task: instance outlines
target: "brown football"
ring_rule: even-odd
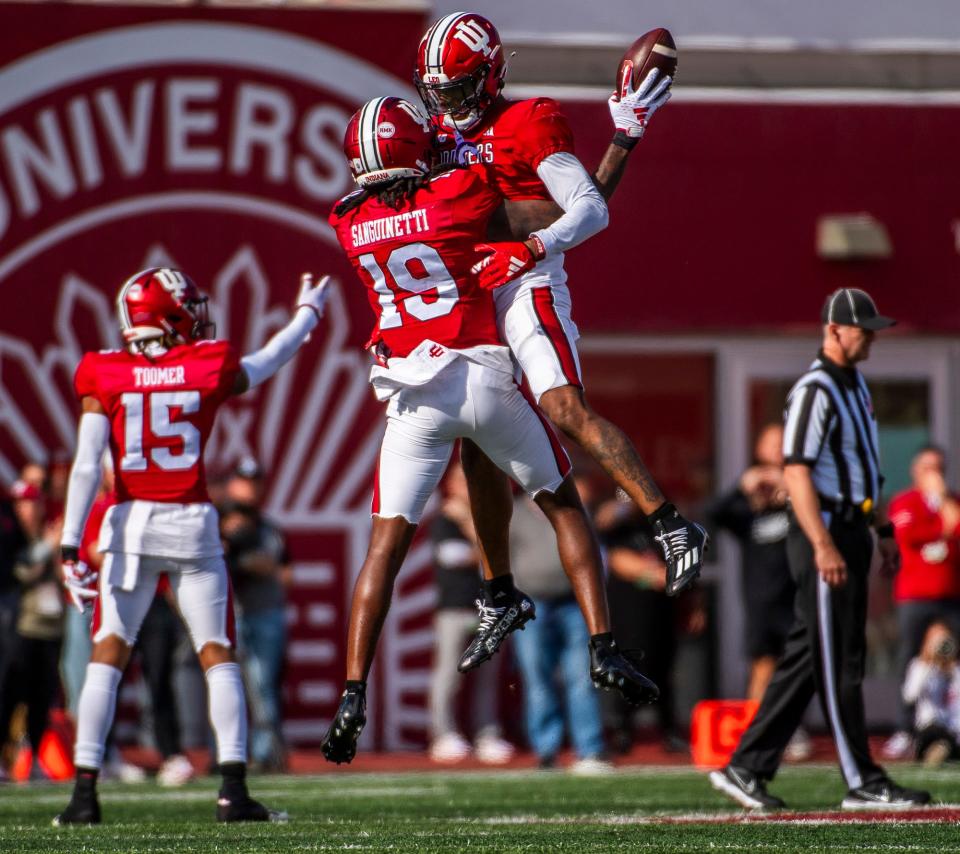
[[[632,84],[635,89],[654,67],[675,80],[678,60],[678,52],[673,37],[666,28],[656,28],[644,34],[633,43],[624,54],[619,65],[615,85],[615,91],[620,91],[621,81],[625,72],[625,63],[629,61],[633,62],[633,75]]]

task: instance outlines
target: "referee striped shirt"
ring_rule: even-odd
[[[859,505],[868,499],[877,504],[882,482],[880,471],[877,427],[869,391],[862,375],[856,369],[839,366],[827,359],[821,351],[806,373],[795,383],[788,396],[785,412],[784,455],[786,464],[803,464],[809,466],[815,488],[820,495],[833,499],[839,499]]]

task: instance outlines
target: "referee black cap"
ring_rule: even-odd
[[[868,293],[860,289],[850,288],[842,288],[835,291],[826,299],[821,314],[821,320],[823,324],[831,323],[854,326],[864,329],[875,331],[896,325],[895,319],[880,315],[874,302]]]

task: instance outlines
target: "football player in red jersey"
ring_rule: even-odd
[[[224,778],[217,804],[218,821],[267,821],[285,817],[250,798],[245,782],[247,727],[245,697],[234,650],[232,605],[215,510],[207,496],[203,454],[218,407],[231,395],[239,394],[269,379],[305,342],[322,314],[328,278],[314,286],[305,275],[292,320],[259,350],[241,358],[227,341],[205,340],[213,325],[208,322],[206,300],[189,277],[172,268],[150,268],[131,277],[120,289],[116,308],[127,349],[86,353],[76,371],[74,385],[81,404],[76,453],[69,480],[61,548],[65,584],[72,600],[82,611],[84,600],[94,599],[93,648],[78,706],[75,752],[76,780],[70,804],[53,820],[56,825],[100,822],[101,814],[95,786],[113,717],[118,685],[161,575],[166,575],[207,679],[210,721],[217,741],[218,765]],[[104,552],[97,589],[91,588],[98,576],[79,560],[78,547],[101,478],[101,459],[108,448],[112,454],[117,503],[107,510],[101,528],[99,551]]]
[[[428,30],[419,45],[414,82],[437,127],[438,142],[448,157],[481,172],[506,200],[499,224],[501,242],[480,247],[487,255],[477,268],[483,285],[494,289],[498,326],[543,410],[560,429],[587,451],[646,514],[665,553],[668,594],[678,593],[697,578],[708,539],[703,527],[685,520],[661,493],[626,434],[593,411],[585,400],[575,342],[579,335],[572,317],[562,254],[603,229],[607,223],[606,199],[613,193],[625,167],[628,152],[637,144],[654,112],[669,99],[671,80],[653,69],[635,92],[628,74],[608,103],[617,131],[593,179],[574,155],[572,133],[556,102],[544,97],[511,103],[502,96],[506,64],[502,42],[493,24],[481,15],[469,12],[445,15]],[[506,572],[510,507],[507,482],[471,443],[464,443],[462,451],[485,576]],[[498,604],[504,617],[489,630],[481,626],[474,644],[486,642],[486,634],[511,632],[509,598]]]
[[[475,172],[457,168],[431,174],[432,142],[430,125],[413,105],[396,97],[370,100],[350,121],[345,135],[344,150],[360,189],[337,204],[329,220],[366,289],[377,323],[369,345],[379,357],[370,378],[378,398],[388,401],[387,422],[375,479],[369,549],[354,590],[348,637],[345,692],[321,748],[329,761],[351,762],[365,719],[365,683],[391,599],[393,585],[428,500],[446,468],[457,438],[469,438],[532,497],[557,529],[560,552],[591,633],[591,673],[596,682],[619,689],[631,702],[652,701],[659,690],[617,649],[610,633],[599,550],[571,477],[569,460],[545,419],[514,383],[512,360],[497,331],[493,298],[470,271],[478,259],[474,246],[486,239],[487,223],[502,198]],[[520,594],[512,602],[512,622],[519,627],[534,616],[532,600]],[[488,581],[485,595],[495,599],[503,583],[503,578]],[[481,618],[492,625],[501,614],[482,607]],[[478,656],[490,657],[503,639],[498,636]]]

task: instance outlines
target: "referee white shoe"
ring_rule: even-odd
[[[931,797],[930,792],[902,787],[887,778],[850,790],[841,802],[841,807],[846,810],[894,810],[918,808],[929,804]]]

